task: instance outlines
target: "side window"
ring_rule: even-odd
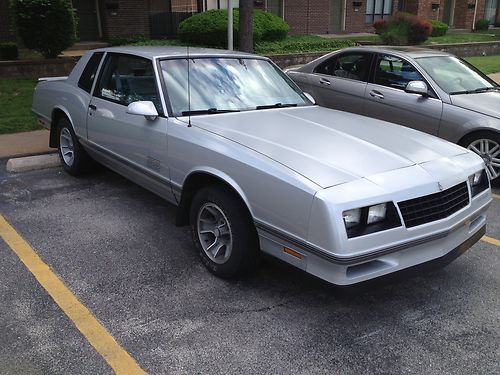
[[[97,89],[95,92],[95,96],[121,104],[126,106],[133,102],[140,101],[150,101],[154,103],[159,113],[162,113],[152,62],[147,59],[135,56],[115,54],[109,54],[109,58],[107,58],[105,64]]]
[[[315,72],[317,73],[330,75],[335,77],[344,78],[361,81],[367,81],[370,68],[371,59],[371,55],[366,53],[352,53],[335,57],[325,62],[318,67]]]
[[[410,81],[425,81],[421,74],[417,71],[415,67],[403,59],[389,55],[380,55],[377,61],[375,72],[374,83],[381,85],[404,90]]]
[[[90,94],[98,67],[104,53],[105,52],[95,52],[90,58],[82,73],[78,82],[78,86]]]

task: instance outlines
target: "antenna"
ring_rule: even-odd
[[[187,47],[187,82],[188,86],[187,90],[188,98],[188,127],[190,127],[192,126],[191,121],[191,107],[190,78],[190,65],[189,48],[189,44]]]

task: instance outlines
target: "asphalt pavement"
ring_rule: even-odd
[[[482,240],[446,268],[401,281],[370,286],[361,291],[342,291],[299,271],[270,259],[264,259],[255,273],[239,281],[221,280],[208,273],[198,259],[188,229],[175,227],[175,208],[149,192],[104,168],[82,178],[70,177],[59,168],[20,173],[6,173],[6,160],[0,160],[0,213],[25,240],[66,286],[138,365],[149,374],[289,374],[349,374],[372,373],[397,374],[500,374],[500,247]],[[109,365],[42,286],[9,246],[0,238],[0,374],[101,374],[114,373]],[[500,240],[500,199],[495,198],[489,212],[487,236]]]

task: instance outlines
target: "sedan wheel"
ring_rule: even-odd
[[[70,121],[66,118],[61,118],[58,123],[58,149],[63,168],[70,174],[76,176],[81,174],[91,165],[91,160],[79,142],[74,132]]]
[[[253,269],[257,263],[259,255],[259,244],[257,232],[250,214],[247,208],[240,198],[232,191],[219,185],[212,185],[200,189],[195,195],[191,203],[190,222],[195,245],[199,250],[200,257],[205,266],[215,275],[225,278],[231,278],[239,276]]]
[[[470,143],[467,148],[473,151],[483,158],[485,163],[487,172],[489,177],[492,181],[496,179],[500,176],[500,143],[496,140],[484,138],[479,138]]]
[[[74,146],[71,134],[67,127],[65,127],[60,130],[59,149],[60,153],[64,163],[71,167],[74,162]]]

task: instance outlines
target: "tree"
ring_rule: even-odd
[[[239,6],[239,47],[240,51],[247,52],[253,52],[253,0],[241,0]]]
[[[26,47],[41,52],[47,58],[55,58],[64,50],[69,47],[75,42],[76,26],[75,14],[70,0],[12,0],[12,6],[19,35]]]

